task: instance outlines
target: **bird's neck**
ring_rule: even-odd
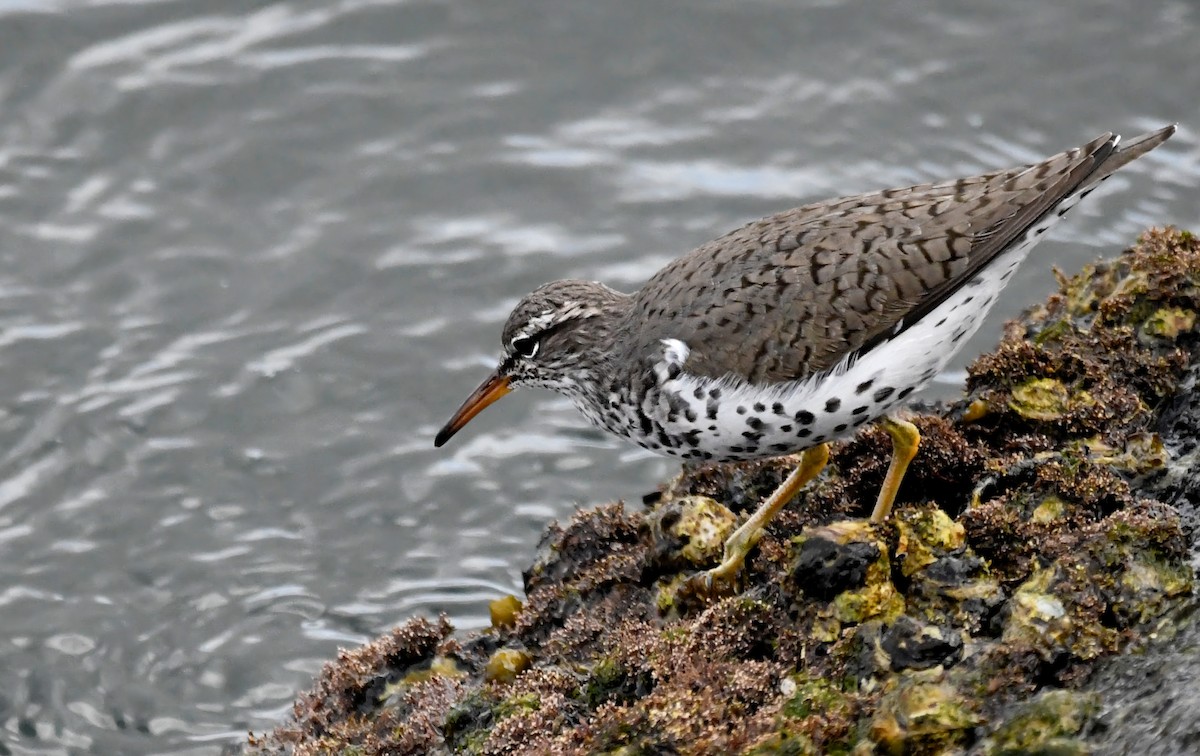
[[[582,409],[589,404],[596,408],[607,407],[611,394],[623,378],[620,374],[622,352],[624,348],[623,326],[632,307],[632,296],[603,287],[589,307],[594,309],[580,330],[576,347],[583,359],[576,365],[569,385],[563,391]],[[585,411],[590,417],[592,413]]]

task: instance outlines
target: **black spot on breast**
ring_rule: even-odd
[[[873,394],[873,400],[878,403],[884,401],[893,394],[895,390],[894,387],[887,386],[879,389]]]
[[[654,425],[648,416],[643,413],[639,413],[639,417],[640,427],[642,434],[648,436],[654,432]]]
[[[838,397],[828,399],[825,405],[825,412],[830,413],[835,413],[840,407],[841,401]]]
[[[756,416],[750,416],[746,421],[746,425],[753,429],[757,430],[763,428],[763,421]]]
[[[806,427],[802,427],[796,433],[797,438],[806,438],[812,435],[812,430]]]
[[[852,412],[853,415],[861,415],[865,414],[868,410],[868,405],[864,405],[855,408]]]
[[[698,386],[693,390],[693,395],[695,399],[700,400],[704,398],[705,391],[702,386]]]
[[[709,401],[706,406],[706,417],[710,420],[716,419],[718,413],[719,405],[716,401]]]
[[[908,396],[914,391],[915,387],[910,386],[900,391],[897,397],[902,400]]]
[[[859,384],[856,388],[855,393],[860,395],[866,391],[870,389],[874,382],[874,379],[870,379]]]
[[[748,411],[745,406],[739,405],[736,409],[737,415],[745,415]]]
[[[790,445],[783,443],[778,443],[771,445],[771,449],[775,451],[783,453],[787,452],[791,449]]]
[[[794,415],[795,422],[806,425],[812,424],[815,420],[815,415],[809,411],[801,410]]]
[[[860,427],[867,422],[868,422],[869,418],[867,417],[861,417],[853,423],[854,428]]]
[[[716,400],[721,397],[721,389],[714,387],[709,390],[708,394],[711,399]]]
[[[751,431],[744,431],[741,435],[745,438],[753,442],[757,442],[765,435],[761,432]]]
[[[690,407],[685,409],[685,418],[688,423],[694,423],[697,421],[698,417],[697,413]]]
[[[775,402],[772,406],[772,412],[776,415],[785,415],[786,410],[783,404],[779,402]]]
[[[784,424],[779,426],[778,431],[785,433],[789,433],[793,430],[793,426],[790,424]]]
[[[834,427],[834,431],[840,433],[846,430],[849,426],[845,423],[840,423]]]
[[[760,413],[765,412],[766,408],[764,404],[760,402],[756,402],[753,406],[755,411]]]

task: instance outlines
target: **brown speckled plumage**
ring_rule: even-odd
[[[914,320],[1004,250],[1011,241],[1068,194],[1080,192],[1166,140],[1170,132],[1163,129],[1114,150],[1111,133],[1037,164],[941,183],[927,184],[814,203],[758,220],[698,248],[661,269],[635,296],[626,323],[635,352],[654,349],[662,338],[677,338],[689,345],[688,372],[716,379],[731,373],[758,385],[795,380],[829,369],[846,355],[891,331],[901,319]]]

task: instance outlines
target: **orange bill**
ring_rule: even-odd
[[[434,443],[435,447],[440,447],[480,412],[485,408],[511,391],[508,376],[503,376],[498,373],[493,373],[475,389],[436,436]]]

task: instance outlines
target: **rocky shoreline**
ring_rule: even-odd
[[[912,409],[923,440],[888,523],[872,527],[864,520],[887,466],[889,442],[883,430],[869,428],[833,450],[829,469],[777,516],[749,559],[736,594],[702,601],[677,590],[684,577],[715,562],[726,533],[789,473],[792,460],[689,467],[643,507],[605,504],[548,529],[525,579],[525,599],[498,598],[491,630],[458,635],[447,621],[416,618],[364,647],[342,653],[295,704],[294,720],[249,741],[247,753],[695,754],[920,753],[1088,753],[1124,724],[1092,681],[1105,661],[1161,646],[1196,624],[1192,595],[1200,416],[1192,388],[1200,368],[1200,239],[1185,231],[1151,230],[1120,257],[1060,280],[1060,291],[1008,327],[1000,346],[971,365],[965,398],[951,406]]]

